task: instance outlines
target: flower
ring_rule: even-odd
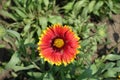
[[[74,33],[70,27],[65,25],[66,26],[63,26],[59,24],[54,24],[56,25],[53,25],[49,27],[45,30],[44,30],[42,35],[40,36],[38,44],[38,48],[39,54],[41,58],[44,58],[44,60],[52,64],[59,65],[63,64],[66,65],[72,62],[75,58],[77,53],[79,53],[78,48],[80,48],[79,44],[79,40],[80,38]]]

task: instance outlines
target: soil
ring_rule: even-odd
[[[120,15],[113,15],[113,20],[112,20],[108,22],[107,23],[108,27],[107,31],[108,39],[111,43],[108,45],[107,46],[108,49],[112,48],[112,47],[116,45],[118,46],[114,49],[116,53],[120,53]]]
[[[5,45],[5,48],[0,48],[0,56],[1,54],[0,59],[0,63],[3,62],[9,61],[10,57],[9,55],[9,51],[10,47],[8,43],[1,40],[0,39],[0,44]]]
[[[102,41],[106,44],[102,45],[104,44],[98,45],[98,52],[97,50],[98,56],[99,56],[107,54],[109,50],[113,49],[113,50],[116,54],[120,54],[120,22],[119,18],[120,20],[120,15],[113,15],[112,18],[112,20],[108,20],[108,19],[103,20],[100,24],[102,24],[106,23],[107,27],[107,38]]]

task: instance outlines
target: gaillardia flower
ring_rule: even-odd
[[[77,37],[77,36],[72,30],[70,27],[65,25],[66,26],[63,26],[59,24],[54,24],[56,25],[53,25],[47,28],[40,37],[39,39],[38,46],[39,54],[41,58],[44,58],[44,60],[52,64],[59,65],[63,64],[66,65],[72,62],[75,58],[77,53],[79,53],[78,48],[80,48],[79,43],[79,37]]]

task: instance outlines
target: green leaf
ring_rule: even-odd
[[[49,22],[53,24],[59,23],[62,24],[62,17],[60,16],[54,16],[50,15],[48,19]]]
[[[74,6],[73,9],[74,14],[76,15],[81,11],[82,7],[83,7],[87,5],[87,0],[79,0],[81,1],[77,1]]]
[[[47,22],[48,22],[46,17],[39,17],[39,23],[42,27],[42,29],[45,29],[47,26]]]
[[[33,44],[34,42],[34,38],[28,37],[27,39],[26,37],[24,44],[27,44],[32,42]]]
[[[79,76],[77,80],[79,80],[86,79],[86,80],[92,76],[92,70],[89,68],[87,69]]]
[[[94,14],[99,16],[100,15],[100,11],[99,11],[103,5],[105,3],[103,1],[99,0],[94,7],[93,14],[94,12]]]
[[[34,4],[33,0],[29,1],[31,0],[27,0],[26,4],[27,6],[26,7],[28,8],[26,8],[29,12],[33,13],[31,12],[35,10],[35,2]],[[41,0],[41,1],[42,1],[43,0]],[[36,6],[37,6],[37,5],[36,4]],[[33,16],[34,16],[34,15],[33,14]]]
[[[12,47],[13,49],[15,47],[15,43],[11,37],[7,35],[3,37],[3,40],[9,43]]]
[[[120,72],[120,67],[116,67],[112,68],[112,70],[116,72]]]
[[[26,18],[27,16],[23,11],[16,7],[11,7],[12,10],[15,10],[18,15],[23,18]]]
[[[74,0],[71,2],[70,2],[64,6],[63,5],[63,9],[65,9],[65,12],[70,12],[68,11],[72,10],[73,4],[74,4]]]
[[[46,7],[48,7],[49,4],[49,0],[43,0]]]
[[[25,67],[21,65],[20,66],[21,59],[20,61],[19,55],[16,51],[12,56],[9,62],[5,65],[5,69],[13,69],[16,73],[18,71],[32,69],[36,67],[34,65],[30,65]]]
[[[102,75],[106,78],[112,77],[116,77],[115,73],[116,75],[116,72],[114,70],[110,69]]]
[[[20,40],[20,34],[17,32],[13,30],[7,30],[8,35],[12,35],[10,36],[15,37],[19,40]]]
[[[4,5],[1,6],[5,9],[7,8],[11,5],[11,1],[9,0],[5,2]],[[1,1],[0,0],[0,2],[1,2]]]
[[[92,64],[90,68],[91,68],[92,72],[92,74],[95,74],[98,70],[97,66],[94,64]]]
[[[102,71],[103,71],[113,68],[115,65],[115,63],[111,62],[107,63],[106,62],[105,66]]]
[[[114,54],[109,54],[106,56],[106,60],[115,61],[115,60],[119,60],[120,59],[120,55]]]
[[[16,16],[14,16],[10,13],[6,11],[2,10],[0,11],[0,15],[1,15],[5,18],[10,18],[14,20],[15,21],[16,21],[18,20],[14,17]]]
[[[23,70],[27,70],[35,68],[35,66],[34,65],[30,65],[28,66],[24,66],[26,67],[20,66],[14,66],[14,70],[15,72]]]
[[[94,6],[96,2],[97,1],[93,0],[89,3],[88,8],[89,12],[92,12],[94,8]]]
[[[83,47],[87,47],[85,46],[89,45],[90,41],[89,40],[85,40],[81,42],[81,46]]]
[[[6,35],[6,31],[4,27],[0,25],[0,38],[4,37]]]
[[[19,7],[21,7],[20,3],[18,2],[20,1],[14,0],[13,1],[15,4],[16,5]]]
[[[28,33],[28,37],[25,39],[24,44],[31,43],[31,42],[34,43],[34,38],[31,37],[33,37],[34,31],[30,32],[32,33]]]
[[[38,28],[37,33],[38,37],[39,36],[41,35],[41,30],[42,29]]]
[[[113,1],[109,0],[107,1],[108,3],[108,5],[112,11],[113,7]]]
[[[119,66],[120,68],[120,60],[117,61],[117,66]]]
[[[44,76],[43,80],[54,80],[53,76],[49,73],[46,73]]]
[[[32,2],[32,0],[27,0],[26,2],[27,8]]]
[[[25,25],[24,30],[25,33],[28,32],[31,26],[31,23],[27,23],[29,24]]]
[[[114,13],[119,14],[120,14],[120,8],[118,8],[114,7],[112,10]],[[117,5],[117,4],[116,3],[116,5]]]
[[[95,11],[97,11],[101,8],[104,3],[102,0],[99,0],[96,4],[94,8]]]
[[[85,18],[87,18],[89,10],[88,11],[88,7],[84,7],[81,15]]]
[[[42,75],[42,73],[38,72],[28,72],[26,73],[30,76],[38,79],[39,78],[40,79]]]
[[[20,63],[21,62],[19,58],[19,55],[16,51],[12,56],[10,60],[6,65],[5,68],[7,69],[11,68],[9,69],[14,69],[16,65]]]
[[[26,2],[30,0],[21,0],[23,1],[19,1],[22,2],[22,6],[25,8],[29,5],[25,5],[28,3]]]

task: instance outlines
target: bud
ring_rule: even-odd
[[[98,33],[101,37],[105,37],[106,35],[106,29],[104,27],[100,27],[102,28],[99,28]]]

